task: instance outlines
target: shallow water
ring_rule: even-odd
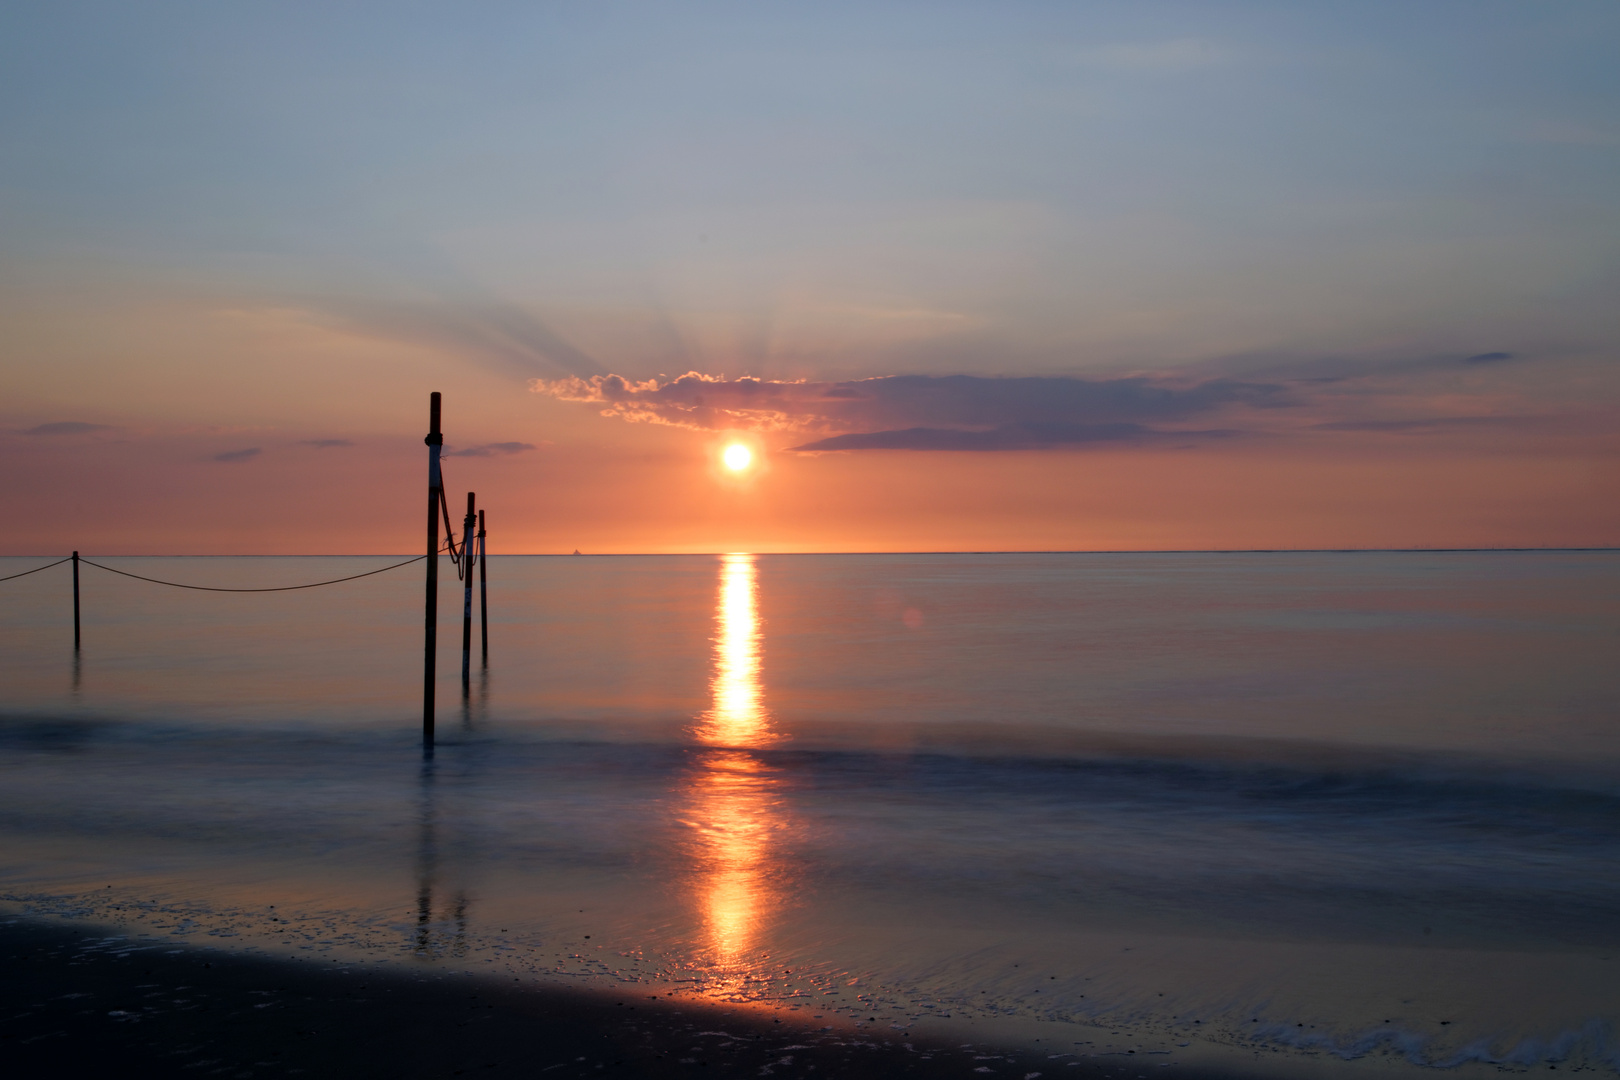
[[[255,948],[438,963],[588,984],[624,980],[822,1019],[921,1031],[963,1019],[1078,1054],[1137,1051],[1158,1061],[1263,1048],[1272,1062],[1595,1064],[1615,1070],[1620,991],[1620,553],[1436,553],[495,558],[491,564],[491,664],[460,691],[460,588],[451,578],[441,592],[439,747],[427,763],[419,751],[421,566],[314,591],[243,595],[177,591],[84,569],[84,652],[73,660],[66,567],[1,584],[4,700],[0,717],[0,890],[33,910],[124,920],[135,930]],[[200,584],[275,585],[342,576],[388,559],[100,559],[136,573]],[[0,559],[0,577],[39,561]]]

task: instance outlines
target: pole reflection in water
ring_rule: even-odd
[[[456,890],[448,911],[440,912],[436,922],[434,896],[441,876],[435,784],[436,768],[434,760],[423,761],[421,772],[417,870],[417,916],[412,945],[412,953],[419,957],[464,956],[467,950],[468,900],[464,890]]]
[[[744,976],[768,916],[781,906],[785,886],[775,853],[787,825],[779,792],[781,772],[754,751],[776,740],[764,702],[762,674],[763,636],[757,601],[757,567],[751,554],[730,554],[721,558],[714,639],[711,707],[699,720],[693,732],[705,747],[694,754],[694,766],[685,783],[683,824],[688,827],[694,902],[701,918],[703,951],[720,976]]]
[[[464,693],[461,700],[461,732],[465,735],[474,734],[488,717],[489,709],[489,684],[490,676],[488,668],[480,668],[478,679],[479,688],[475,699],[470,693]]]

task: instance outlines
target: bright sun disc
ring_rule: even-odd
[[[747,468],[751,464],[752,454],[748,447],[740,444],[733,444],[725,449],[723,456],[723,461],[726,467],[734,471],[740,471]]]

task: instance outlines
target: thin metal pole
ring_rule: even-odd
[[[471,626],[473,599],[473,577],[478,548],[476,540],[477,516],[475,509],[475,493],[469,492],[467,496],[467,510],[463,525],[462,546],[463,554],[464,602],[462,665],[461,672],[463,695],[470,693],[470,670]]]
[[[433,392],[430,398],[430,431],[424,440],[429,449],[428,524],[426,567],[424,695],[423,714],[423,745],[425,751],[431,752],[434,743],[436,651],[438,583],[438,554],[439,544],[438,519],[443,486],[440,463],[443,441],[441,429],[441,393]]]
[[[81,643],[80,608],[79,569],[79,553],[75,550],[72,554],[73,612],[74,620],[74,650],[78,653]]]
[[[478,530],[477,534],[479,558],[480,607],[482,668],[488,668],[488,628],[487,605],[487,555],[485,541],[485,515],[483,510],[478,510]]]

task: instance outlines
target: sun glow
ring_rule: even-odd
[[[745,445],[738,443],[727,446],[723,453],[722,459],[726,467],[735,472],[740,472],[748,468],[752,461],[752,451]]]

